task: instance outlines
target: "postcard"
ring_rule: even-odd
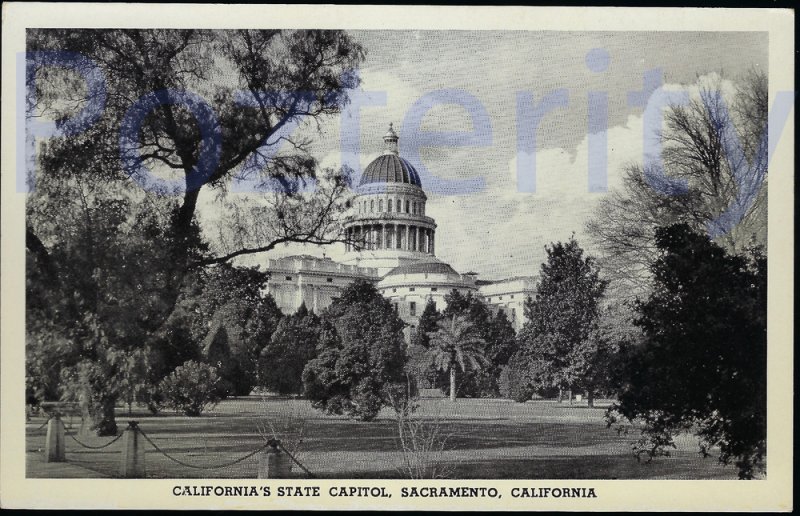
[[[0,503],[5,508],[83,508],[481,510],[792,510],[794,12],[778,9],[615,8],[11,3],[3,4],[2,161],[2,395]]]

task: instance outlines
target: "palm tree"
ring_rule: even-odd
[[[478,370],[489,362],[482,352],[486,342],[476,334],[474,325],[463,316],[454,316],[449,320],[443,320],[438,322],[439,330],[429,333],[431,346],[430,351],[434,367],[441,371],[449,371],[450,377],[450,398],[451,402],[456,402],[456,369],[460,368],[462,372],[467,370],[468,366]]]

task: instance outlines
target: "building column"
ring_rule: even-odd
[[[409,225],[405,225],[405,241],[406,239],[405,246],[405,250],[410,250],[410,241],[409,237],[410,233],[410,227]]]
[[[365,224],[360,227],[362,235],[361,236],[363,248],[364,250],[368,250],[369,248],[369,236],[368,225]]]
[[[432,229],[431,231],[431,241],[430,246],[431,250],[431,254],[435,254],[435,233]]]
[[[386,228],[385,224],[381,224],[381,229],[382,239],[381,244],[383,249],[388,249],[386,238]]]
[[[394,226],[395,239],[394,248],[399,250],[402,243],[402,240],[400,234],[399,225],[395,223]]]

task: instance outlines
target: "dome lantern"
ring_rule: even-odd
[[[388,132],[384,135],[383,139],[385,143],[385,147],[384,154],[390,154],[399,155],[398,144],[399,137],[398,136],[393,129],[393,125],[390,121]]]

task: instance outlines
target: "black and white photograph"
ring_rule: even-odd
[[[294,23],[270,22],[270,6],[253,7],[250,23],[223,23],[225,6],[217,6],[221,17],[192,26],[166,21],[28,25],[18,30],[23,51],[4,54],[3,106],[14,110],[12,133],[3,132],[3,204],[13,196],[19,218],[3,217],[3,366],[14,360],[14,383],[3,383],[3,422],[13,426],[22,482],[114,479],[110,488],[126,491],[130,479],[164,480],[160,496],[178,504],[205,497],[208,507],[252,497],[267,503],[353,504],[358,508],[483,507],[543,508],[545,503],[581,503],[584,509],[627,480],[705,481],[734,491],[791,485],[791,362],[792,164],[772,158],[778,147],[791,157],[794,98],[791,77],[777,84],[771,17],[754,18],[752,30],[673,23],[665,30],[536,26],[536,15],[514,24],[448,28],[415,21],[452,8],[413,8],[393,26],[396,9],[372,7],[373,26],[309,16]],[[8,340],[10,301],[24,323]],[[17,227],[14,257],[7,255],[9,225]],[[792,27],[793,12],[774,10],[775,20]],[[792,75],[792,48],[785,48],[784,74]]]

